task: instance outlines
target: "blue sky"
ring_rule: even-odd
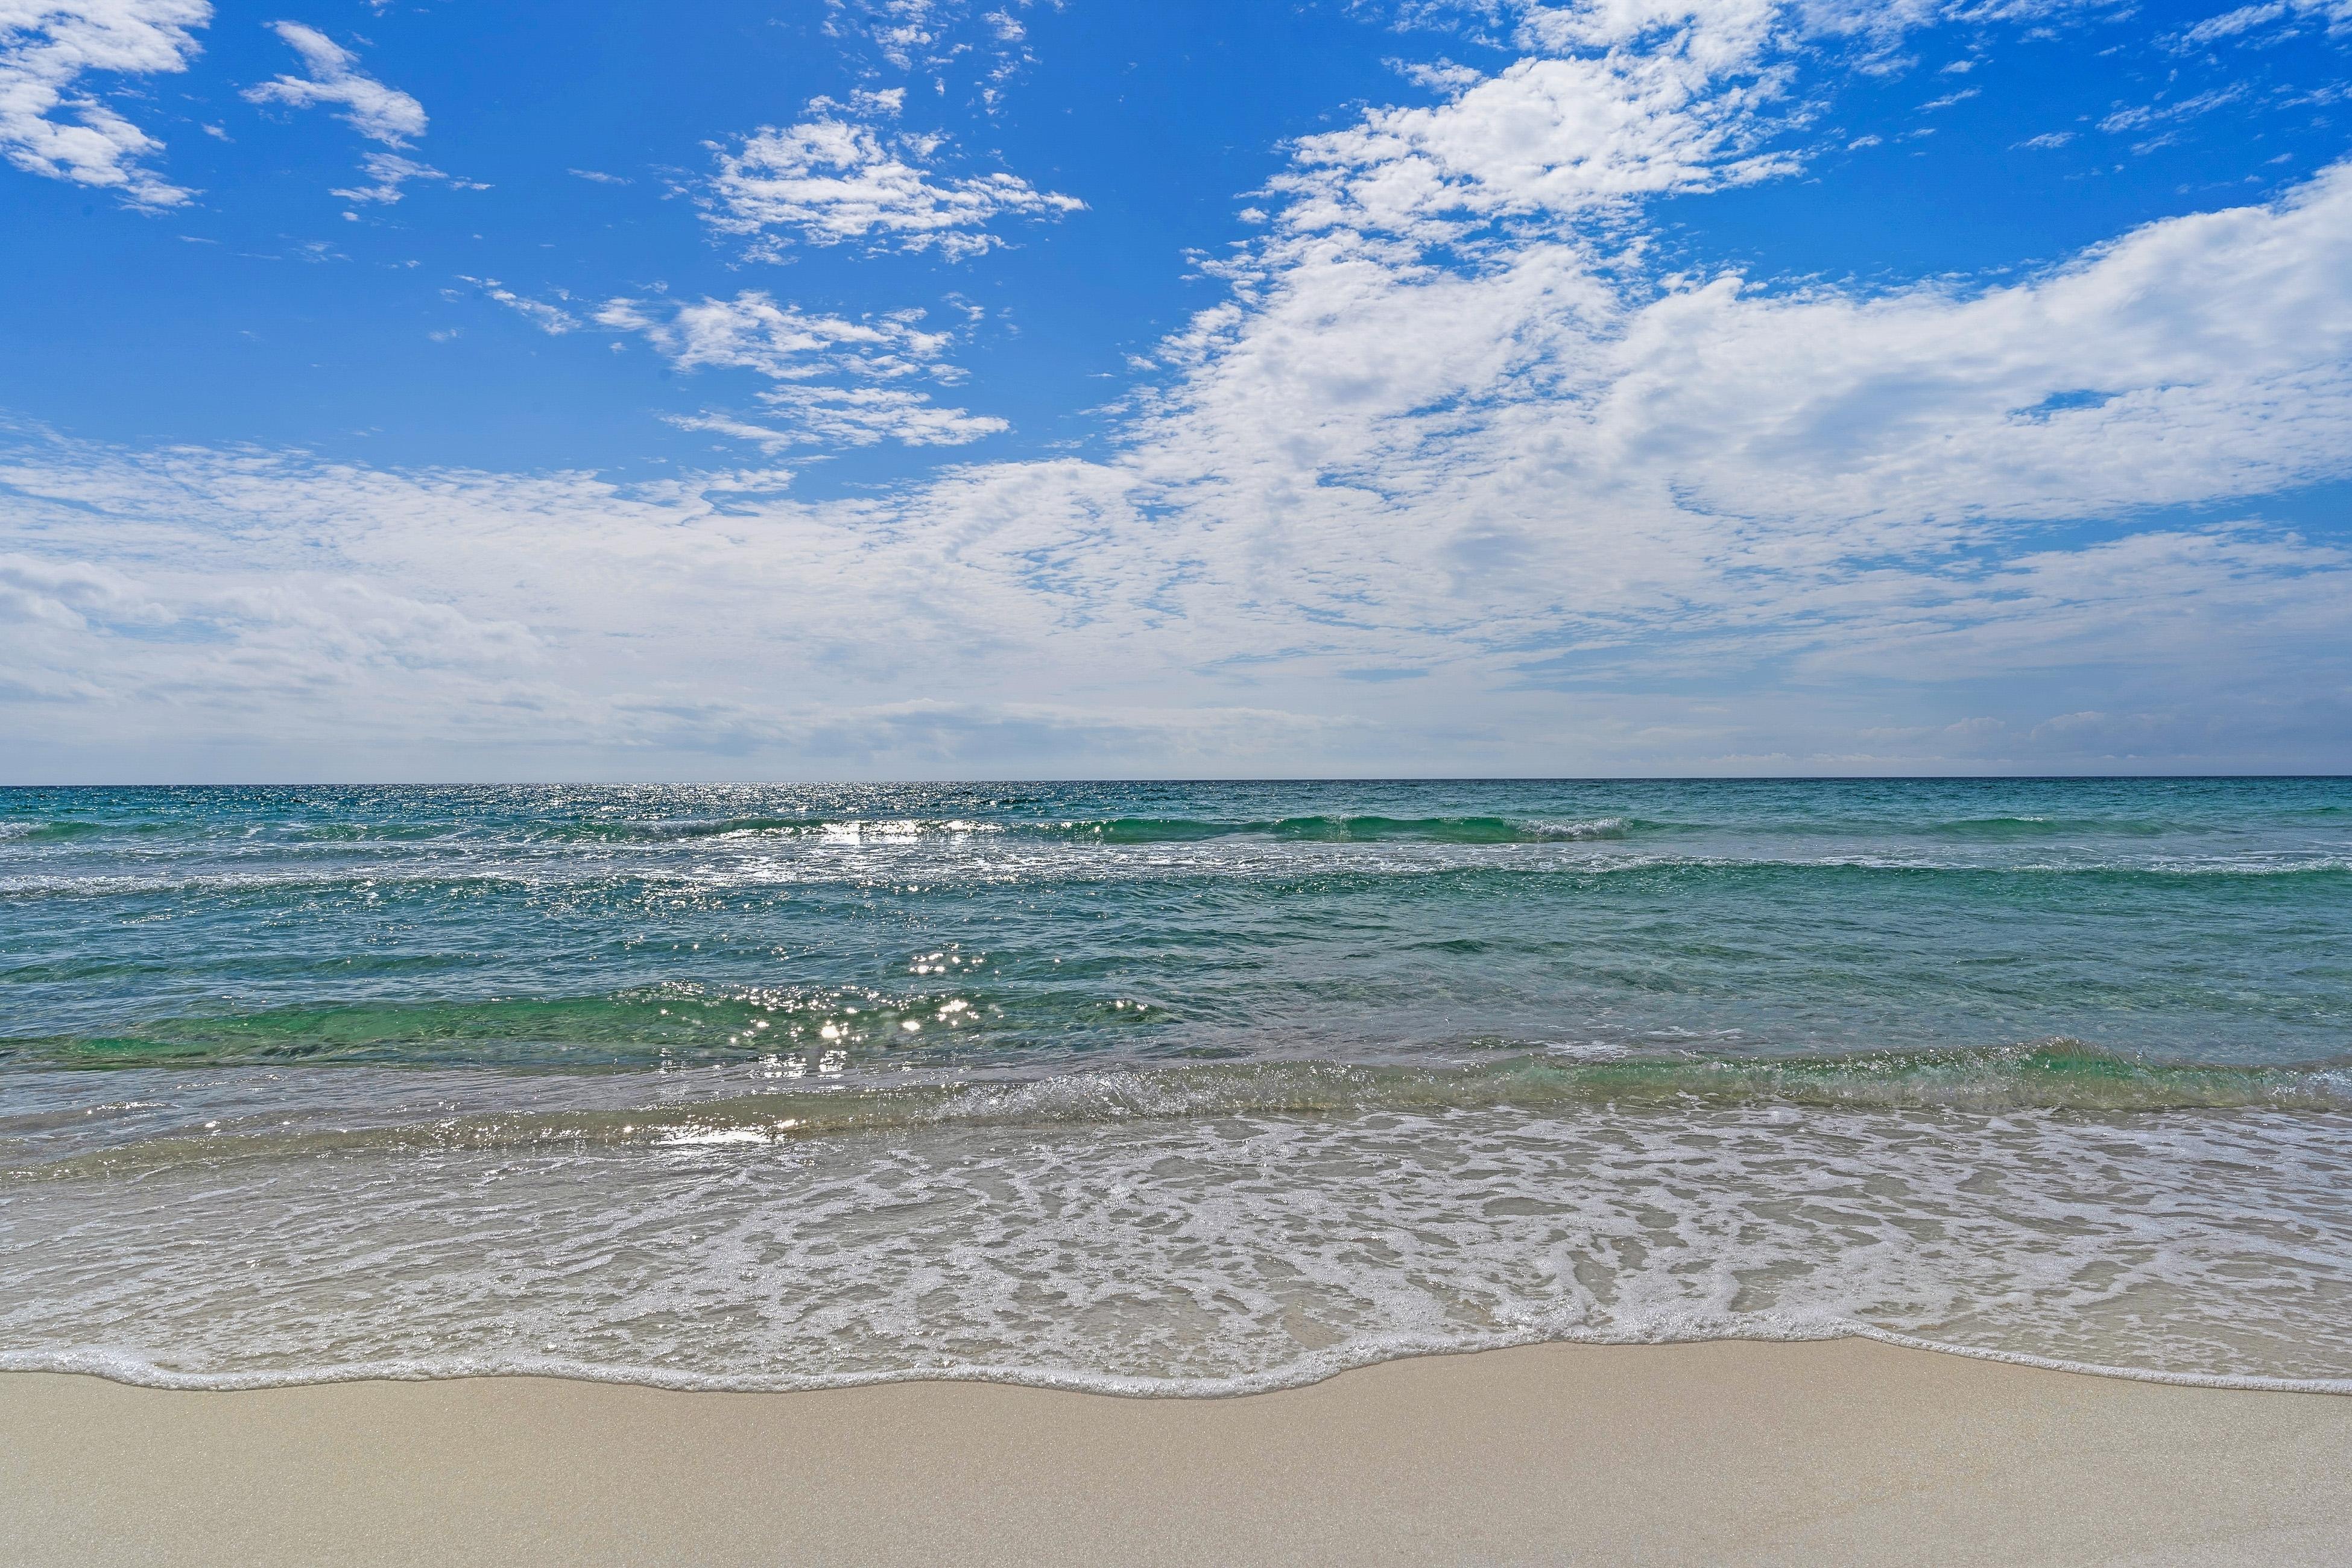
[[[1766,0],[1409,0],[1151,7],[909,0],[678,7],[0,0],[0,727],[2,779],[655,778],[1082,774],[1906,773],[2352,769],[2352,0],[2156,5],[2040,0],[1781,5]]]

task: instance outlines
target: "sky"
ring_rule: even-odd
[[[431,0],[0,0],[0,782],[2352,772],[2352,0],[2152,5],[2097,0],[1213,0],[1155,7],[1084,0],[704,0],[692,5]]]

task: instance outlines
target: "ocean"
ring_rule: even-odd
[[[1540,1342],[1870,1337],[2180,1382],[2352,1388],[2352,780],[2165,779],[2003,781],[1219,783],[615,787],[17,788],[0,803],[0,1367],[80,1370],[169,1387],[517,1372],[746,1390],[946,1376],[1174,1395],[1276,1388],[1399,1354]]]

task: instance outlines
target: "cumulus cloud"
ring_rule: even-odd
[[[1874,290],[1757,289],[1736,277],[1635,282],[1590,242],[1570,235],[1521,243],[1469,268],[1437,268],[1360,232],[1278,233],[1240,274],[1243,300],[1203,317],[1166,353],[1176,375],[1142,413],[1127,459],[1166,584],[1182,559],[1245,560],[1259,575],[1186,605],[1194,626],[1221,619],[1236,647],[1285,624],[1317,658],[1415,654],[1520,658],[1534,676],[1595,681],[1613,668],[1669,668],[1677,657],[1731,668],[1866,635],[1881,616],[1896,626],[1973,563],[2026,548],[2040,525],[2262,493],[2352,472],[2352,174],[2336,169],[2279,202],[2156,223],[2025,283]],[[2347,580],[2336,555],[2315,547],[2298,555],[2313,574],[2276,574],[2278,595],[2340,607]],[[2206,568],[2186,554],[2171,563],[2183,591]],[[1266,605],[1265,626],[1235,625],[1238,602]],[[1668,624],[1679,654],[1650,646]]]
[[[1760,180],[1793,168],[1788,156],[1748,150],[1757,130],[1752,110],[1775,86],[1760,78],[1725,90],[1685,34],[1682,47],[1635,56],[1528,58],[1435,107],[1378,110],[1351,128],[1301,139],[1296,171],[1273,184],[1290,202],[1286,217],[1291,227],[1370,227],[1425,239],[1450,237],[1455,220],[1538,216],[1575,216],[1604,205],[1675,191],[1695,191]]]
[[[719,234],[746,237],[751,256],[775,260],[793,239],[821,247],[856,242],[876,249],[935,250],[952,260],[973,257],[1004,242],[988,227],[1002,217],[1049,217],[1084,209],[1077,198],[1041,190],[1008,172],[959,177],[939,174],[931,165],[943,146],[939,138],[889,133],[828,111],[838,107],[822,99],[810,106],[816,117],[785,128],[760,128],[730,147],[717,147],[719,170],[698,195],[709,225]]]
[[[131,205],[157,208],[183,205],[191,195],[147,167],[163,144],[100,100],[87,79],[101,74],[146,75],[183,72],[199,49],[194,35],[211,20],[207,0],[0,0],[0,155],[29,173],[115,192]]]
[[[316,29],[297,22],[278,21],[270,26],[301,58],[307,75],[299,77],[283,75],[247,89],[246,98],[254,103],[277,103],[297,108],[322,105],[338,106],[342,119],[362,136],[398,148],[426,133],[428,117],[417,100],[360,71],[357,57]]]

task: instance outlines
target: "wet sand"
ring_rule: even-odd
[[[914,1384],[806,1394],[696,1394],[530,1377],[336,1384],[235,1393],[164,1393],[65,1374],[0,1373],[0,1561],[26,1563],[416,1564],[1354,1563],[2284,1564],[2352,1562],[2352,1397],[2171,1387],[2004,1365],[1864,1342],[1607,1348],[1551,1346],[1385,1363],[1299,1390],[1224,1400],[1138,1400],[976,1384]]]

